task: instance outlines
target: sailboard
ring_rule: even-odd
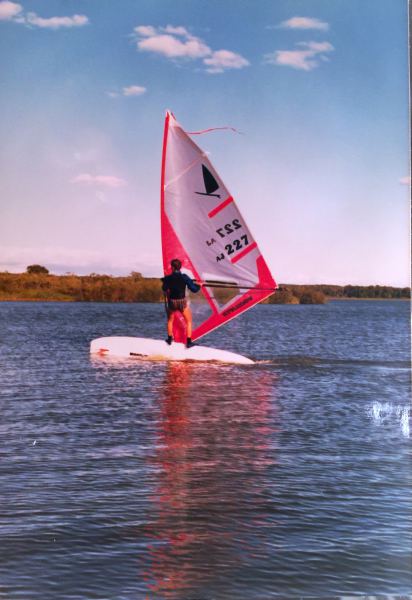
[[[161,234],[164,275],[171,274],[171,261],[177,257],[181,262],[183,271],[200,284],[205,307],[193,316],[193,327],[192,340],[197,340],[245,312],[275,292],[277,285],[260,251],[257,243],[240,212],[234,199],[211,163],[207,155],[181,126],[172,113],[168,111],[165,119],[161,168]],[[244,356],[208,347],[185,348],[186,326],[182,314],[177,312],[174,319],[173,344],[169,347],[164,341],[127,337],[105,337],[92,341],[90,350],[93,354],[103,356],[125,356],[172,360],[213,360],[243,364],[254,362]]]
[[[97,357],[109,359],[113,357],[118,358],[177,361],[223,362],[223,363],[247,365],[254,363],[251,359],[239,354],[206,346],[196,345],[191,348],[186,348],[186,345],[181,343],[174,343],[170,346],[166,344],[164,340],[132,337],[115,336],[98,338],[92,341],[90,350],[92,354]]]

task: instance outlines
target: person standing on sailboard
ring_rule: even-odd
[[[180,272],[182,264],[180,260],[176,258],[171,261],[172,273],[162,278],[162,289],[165,294],[167,305],[167,332],[168,336],[166,340],[167,344],[171,345],[173,340],[173,323],[176,312],[181,312],[186,322],[187,334],[187,339],[186,346],[190,349],[194,344],[191,339],[192,331],[192,314],[186,298],[186,288],[195,293],[200,290],[200,286],[193,281],[189,276]]]

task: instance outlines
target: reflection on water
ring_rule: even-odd
[[[151,525],[150,562],[147,577],[150,591],[166,598],[172,598],[187,590],[207,590],[209,578],[216,579],[219,568],[223,566],[228,577],[228,565],[236,570],[254,549],[256,542],[253,538],[253,521],[264,519],[265,489],[265,469],[277,459],[271,440],[274,415],[273,389],[275,377],[267,372],[234,371],[233,369],[209,366],[199,369],[199,365],[180,363],[169,363],[161,390],[161,419],[156,450],[155,462],[159,468],[159,485],[152,498],[154,519]]]

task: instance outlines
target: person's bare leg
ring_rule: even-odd
[[[167,332],[168,336],[172,337],[173,335],[173,330],[174,312],[172,311],[170,311],[168,315],[167,326]]]
[[[182,312],[184,318],[186,322],[186,326],[187,338],[186,344],[187,348],[191,348],[194,345],[191,338],[192,334],[192,315],[191,311],[187,306]]]
[[[189,307],[186,307],[182,312],[184,318],[186,322],[187,333],[187,337],[191,339],[192,333],[192,315],[191,311]]]

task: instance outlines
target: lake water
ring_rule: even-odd
[[[0,597],[9,600],[160,599],[217,600],[412,594],[411,554],[412,520],[409,413],[410,384],[409,303],[392,301],[337,301],[321,306],[260,305],[204,339],[204,343],[250,356],[258,364],[245,366],[90,359],[89,340],[104,335],[164,336],[163,306],[152,304],[0,303],[0,407],[1,411],[0,516]]]

